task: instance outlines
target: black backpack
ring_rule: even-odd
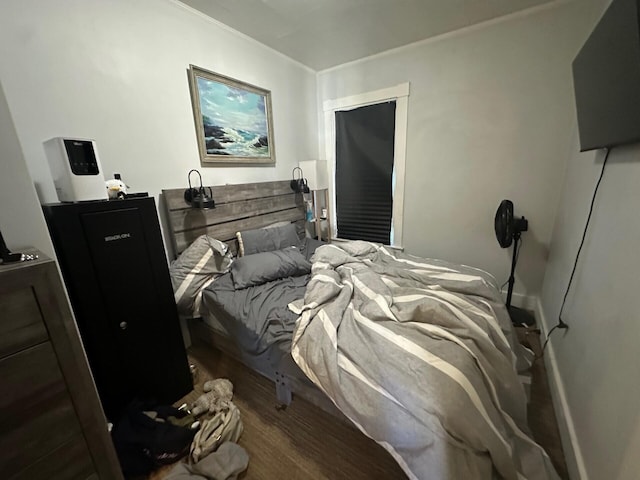
[[[166,420],[170,415],[177,418],[184,417],[187,413],[168,406],[145,408],[139,404],[130,406],[112,431],[112,437],[122,470],[126,477],[144,475],[163,465],[174,463],[188,454],[191,443],[197,430],[175,425]],[[156,419],[151,418],[145,411],[152,411],[157,413]]]

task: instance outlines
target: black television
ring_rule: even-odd
[[[640,142],[640,0],[613,0],[574,60],[572,66],[581,151],[612,147],[619,145]]]

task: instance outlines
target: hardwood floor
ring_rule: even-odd
[[[249,467],[242,478],[246,480],[303,479],[346,479],[363,480],[402,479],[407,477],[384,449],[350,425],[331,416],[300,398],[296,398],[285,411],[275,409],[275,388],[273,383],[227,356],[208,347],[193,347],[188,350],[190,361],[198,366],[198,377],[195,391],[185,397],[184,401],[193,402],[201,392],[202,385],[207,379],[223,377],[229,378],[234,383],[234,402],[241,412],[245,432],[238,443],[248,451],[250,459]],[[167,467],[151,475],[149,479],[160,480],[172,467]]]
[[[198,367],[197,383],[194,391],[181,401],[192,402],[202,393],[201,389],[204,381],[212,378],[227,377],[234,383],[234,401],[240,410],[244,426],[244,432],[239,442],[248,452],[250,457],[249,468],[241,478],[245,480],[302,479],[334,480],[343,479],[402,479],[407,478],[391,457],[384,449],[351,426],[327,414],[298,397],[284,412],[275,408],[274,384],[227,356],[208,347],[193,346],[189,351],[190,361]],[[541,359],[532,368],[531,402],[529,408],[529,423],[535,439],[545,447],[562,479],[568,478],[543,363]],[[523,343],[539,350],[537,335],[520,330],[519,335]],[[170,466],[154,472],[148,480],[160,480],[171,470]]]
[[[557,420],[551,397],[546,369],[543,357],[535,361],[530,370],[532,377],[530,401],[528,408],[528,421],[533,437],[547,452],[561,479],[565,480],[569,479],[567,468],[558,428]],[[537,357],[541,352],[541,347],[539,334],[536,329],[516,328],[520,342],[534,351]]]

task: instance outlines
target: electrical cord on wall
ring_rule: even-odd
[[[564,322],[562,318],[562,315],[568,294],[573,281],[581,251],[583,247],[592,215],[596,197],[603,177],[611,149],[607,148],[600,175],[595,188],[593,194],[587,219],[580,244],[575,259],[574,264],[567,287],[566,288],[558,317],[558,322],[549,332],[542,348],[540,357],[542,357],[552,334],[556,329],[568,329],[569,325]]]

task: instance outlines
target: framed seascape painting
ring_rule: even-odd
[[[216,164],[271,164],[275,163],[270,91],[191,65],[189,69],[189,78],[191,98],[201,162],[204,167]]]

